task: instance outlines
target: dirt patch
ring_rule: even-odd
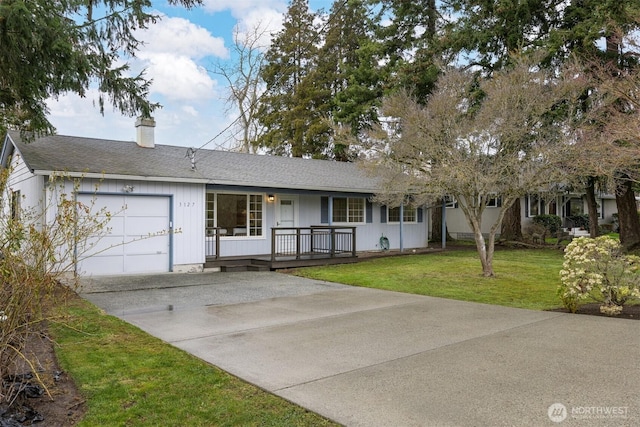
[[[37,361],[36,369],[39,377],[46,389],[39,397],[26,397],[21,395],[7,411],[5,417],[9,416],[24,426],[35,425],[58,426],[73,426],[81,420],[86,411],[85,401],[73,381],[60,367],[54,351],[54,344],[49,338],[45,327],[40,336],[35,336],[30,338],[25,349],[28,359]],[[22,366],[18,368],[22,373],[29,373],[28,366]],[[36,381],[32,378],[29,382],[36,385]]]

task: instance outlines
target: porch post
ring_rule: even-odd
[[[404,203],[401,203],[399,209],[400,210],[399,217],[400,215],[399,222],[399,226],[400,228],[399,232],[399,236],[400,252],[403,252],[404,248],[403,240],[404,222],[404,217],[403,219],[404,213]]]
[[[332,229],[333,209],[333,197],[331,194],[328,198],[328,223],[330,230],[330,256],[333,257],[334,251],[334,234]]]
[[[442,208],[442,221],[441,228],[442,236],[441,241],[442,249],[446,249],[446,229],[447,231],[446,224],[446,198],[443,197]]]
[[[276,257],[276,230],[272,226],[271,231],[271,262],[274,262]]]
[[[352,232],[352,256],[355,257],[356,257],[356,227],[353,227],[351,228]]]

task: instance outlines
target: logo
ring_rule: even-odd
[[[548,409],[548,416],[551,421],[555,423],[560,423],[564,421],[567,417],[568,413],[567,408],[561,403],[555,403],[550,405]]]

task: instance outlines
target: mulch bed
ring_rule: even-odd
[[[618,318],[621,319],[640,320],[640,305],[623,306],[623,312],[616,316],[608,316],[600,312],[600,303],[591,303],[580,306],[576,313],[576,314],[597,316]],[[558,312],[562,312],[569,313],[569,309],[561,308],[559,309],[549,310],[551,311]]]

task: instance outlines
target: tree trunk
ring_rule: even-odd
[[[519,199],[514,202],[512,206],[508,208],[501,223],[501,232],[500,239],[508,241],[522,241],[523,239],[521,221],[521,204]]]
[[[599,233],[598,214],[597,207],[597,203],[595,195],[595,189],[596,177],[591,176],[587,178],[586,193],[586,199],[588,207],[589,227],[590,237],[593,238],[597,237]]]
[[[485,277],[493,277],[494,275],[493,267],[492,263],[493,253],[493,248],[488,248],[484,238],[479,228],[475,227],[474,232],[476,245],[479,257],[482,265],[483,275]]]
[[[640,249],[640,220],[635,199],[635,195],[632,187],[633,183],[627,179],[621,178],[616,180],[616,201],[619,219],[620,235],[620,241],[624,248],[629,251]]]
[[[439,199],[436,203],[432,210],[432,217],[431,219],[432,225],[431,242],[437,243],[442,241],[442,199]],[[449,234],[447,228],[446,233],[446,241],[453,240]]]

